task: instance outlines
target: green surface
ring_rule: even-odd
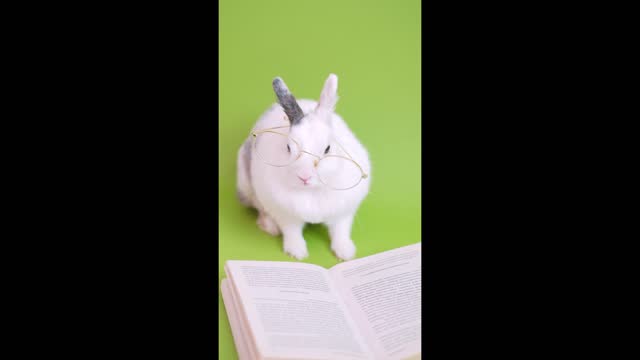
[[[224,277],[224,262],[231,259],[244,260],[294,261],[283,253],[281,239],[267,235],[256,226],[256,212],[242,207],[236,198],[236,158],[238,149],[256,120],[276,100],[270,84],[274,76],[281,76],[297,98],[317,99],[327,76],[332,72],[339,76],[339,100],[336,111],[342,116],[369,151],[372,164],[371,190],[358,212],[353,228],[352,237],[357,247],[358,258],[420,241],[420,196],[421,192],[420,155],[420,2],[416,0],[355,1],[351,0],[309,1],[263,1],[221,0],[219,7],[219,122],[219,281]],[[304,233],[310,255],[305,261],[329,268],[339,262],[331,252],[327,229],[314,225],[306,228]],[[236,359],[237,355],[223,303],[219,296],[219,342],[221,359]]]

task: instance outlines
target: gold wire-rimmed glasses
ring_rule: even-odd
[[[363,180],[369,176],[336,139],[334,141],[346,155],[328,154],[321,156],[303,150],[298,141],[292,138],[287,134],[279,130],[291,127],[288,125],[253,131],[251,134],[252,140],[252,146],[261,161],[268,165],[276,167],[285,167],[290,165],[301,157],[303,153],[315,157],[314,164],[320,181],[329,188],[336,190],[348,190],[357,186]]]

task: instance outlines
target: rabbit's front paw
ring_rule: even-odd
[[[284,239],[284,252],[298,260],[303,260],[308,256],[308,252],[305,240],[301,236],[300,238],[290,239]]]
[[[260,229],[273,236],[277,236],[280,235],[280,231],[278,226],[274,220],[269,216],[261,212],[257,220],[257,223]]]
[[[334,252],[339,259],[344,260],[349,260],[355,258],[356,249],[355,245],[351,239],[345,239],[347,240],[332,241],[332,245],[331,247]]]

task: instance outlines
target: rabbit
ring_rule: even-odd
[[[303,233],[305,223],[324,224],[328,227],[332,250],[340,260],[349,260],[355,257],[356,247],[351,238],[351,229],[355,214],[369,191],[371,168],[368,152],[348,127],[344,120],[335,111],[337,100],[338,77],[331,73],[325,83],[318,101],[304,99],[296,100],[280,77],[274,79],[272,85],[278,99],[258,120],[249,136],[239,149],[237,163],[237,196],[243,205],[257,209],[258,213],[257,225],[264,231],[273,236],[282,234],[284,252],[295,259],[302,260],[309,256]],[[299,158],[287,166],[279,167],[268,165],[258,157],[252,141],[253,131],[284,126],[284,130],[304,151]],[[318,159],[308,153],[321,157],[327,154],[344,155],[345,151],[361,168],[365,175],[356,186],[347,190],[337,190],[329,187],[319,180],[315,166]],[[291,151],[280,144],[273,144],[273,151]]]

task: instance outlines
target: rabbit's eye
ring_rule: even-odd
[[[328,148],[326,148],[324,153],[327,154],[328,153],[330,149],[330,145],[328,146],[326,147]]]
[[[290,154],[291,150],[289,144],[287,144],[287,150]]]

